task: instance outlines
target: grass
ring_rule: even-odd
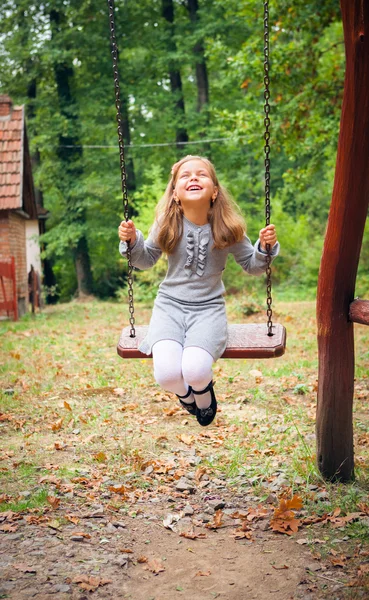
[[[0,401],[2,445],[0,475],[1,495],[7,499],[0,504],[0,511],[11,510],[15,512],[46,506],[48,493],[60,496],[65,504],[69,501],[63,490],[72,489],[79,491],[73,502],[84,502],[87,483],[76,480],[87,476],[90,482],[89,497],[99,502],[107,481],[122,482],[138,494],[147,489],[159,494],[160,486],[171,487],[174,477],[168,466],[151,478],[143,475],[148,464],[167,465],[192,445],[211,477],[225,477],[230,489],[254,494],[256,501],[265,501],[273,491],[273,482],[281,479],[281,490],[302,495],[305,514],[321,515],[340,507],[343,514],[358,511],[358,504],[367,501],[369,486],[369,452],[368,377],[369,373],[368,330],[363,326],[355,326],[356,364],[354,415],[356,481],[348,484],[331,484],[323,480],[315,465],[315,420],[317,377],[317,350],[314,302],[280,302],[275,309],[275,320],[287,325],[287,353],[281,358],[269,360],[222,360],[215,365],[214,374],[220,409],[215,426],[204,430],[178,410],[173,396],[162,391],[154,383],[151,360],[123,361],[117,357],[115,348],[122,326],[127,325],[127,309],[116,303],[87,301],[49,307],[35,316],[28,315],[17,323],[5,322],[0,323],[1,348],[0,363]],[[229,320],[246,322],[263,321],[264,315],[258,314],[246,317],[243,299],[231,298],[228,303]],[[368,526],[358,521],[346,525],[338,536],[364,543],[368,535]],[[326,531],[326,544],[320,544],[318,550],[324,554],[337,530]],[[146,306],[138,306],[139,322],[148,322],[150,311]],[[30,490],[31,496],[25,499],[20,493]],[[189,437],[189,443],[183,442],[182,435]],[[119,505],[124,510],[125,503],[123,498]]]

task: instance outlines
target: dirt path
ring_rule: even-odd
[[[153,600],[170,600],[181,597],[192,600],[210,600],[216,598],[228,600],[279,600],[300,599],[309,600],[326,597],[329,590],[335,590],[334,598],[341,598],[339,577],[320,562],[315,561],[307,547],[296,542],[302,535],[287,537],[268,531],[268,522],[262,519],[252,526],[251,540],[234,538],[234,522],[227,514],[241,507],[243,502],[234,502],[232,508],[224,508],[222,526],[214,530],[199,526],[201,517],[207,519],[200,511],[207,508],[193,499],[178,513],[171,497],[169,503],[143,503],[136,516],[120,516],[97,505],[92,505],[87,511],[76,507],[74,511],[82,517],[78,524],[71,523],[54,529],[48,525],[31,525],[22,520],[17,521],[18,528],[15,533],[2,534],[0,554],[0,597],[15,600],[34,598],[41,600],[56,598],[60,600],[110,599]],[[173,525],[175,531],[163,527],[163,519],[170,514],[183,517]],[[192,531],[204,538],[190,539],[180,536],[181,531]],[[192,506],[196,509],[194,515],[184,515]],[[179,509],[184,504],[180,499]]]

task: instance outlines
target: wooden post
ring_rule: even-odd
[[[11,273],[13,292],[13,315],[14,321],[18,321],[18,301],[17,292],[16,273],[15,258],[11,256]]]
[[[341,0],[341,9],[343,22],[346,54],[346,70],[343,101],[334,186],[318,282],[317,312],[318,330],[319,373],[317,417],[317,462],[323,476],[332,480],[349,481],[354,474],[352,410],[354,385],[354,347],[353,324],[349,320],[349,307],[354,298],[355,284],[364,228],[369,202],[369,0]]]

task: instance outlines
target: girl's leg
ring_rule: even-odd
[[[205,350],[199,347],[192,346],[184,348],[182,358],[182,371],[184,379],[194,390],[201,391],[205,389],[212,380],[213,375],[212,371],[213,357]],[[198,408],[203,409],[208,408],[211,403],[211,394],[209,390],[203,394],[198,395],[194,392],[194,397]]]
[[[161,340],[153,345],[152,349],[154,369],[154,376],[156,381],[163,389],[181,396],[185,396],[189,390],[189,386],[185,381],[182,374],[182,362],[183,348],[181,344],[172,340]],[[187,398],[183,398],[184,403],[191,403],[194,401],[192,393]]]

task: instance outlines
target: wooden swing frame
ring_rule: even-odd
[[[350,481],[354,476],[353,415],[354,379],[355,371],[354,340],[354,322],[369,325],[369,300],[354,299],[356,278],[369,202],[369,0],[341,0],[341,6],[346,58],[346,70],[334,185],[319,275],[317,297],[318,350],[319,356],[318,396],[316,429],[317,439],[317,462],[322,475],[329,480]]]

